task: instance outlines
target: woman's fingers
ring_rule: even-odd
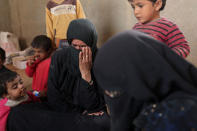
[[[92,60],[92,53],[90,48],[89,47],[85,47],[82,49],[83,55],[83,60],[85,60],[87,62],[91,62]]]
[[[92,62],[92,52],[90,48],[88,48],[88,54],[89,56],[88,59],[89,57],[88,61]]]
[[[92,65],[92,53],[90,48],[89,47],[86,47],[82,48],[82,50],[79,54],[79,63],[80,69],[83,73],[84,70],[86,72],[90,70]]]
[[[89,60],[89,56],[90,58],[89,53],[89,48],[87,47],[85,47],[86,59],[87,63]]]
[[[91,80],[91,75],[90,71],[92,66],[92,62],[91,57],[92,59],[91,53],[91,49],[89,47],[86,47],[82,48],[82,50],[79,55],[79,67],[82,77],[82,78],[88,82]]]
[[[79,62],[81,63],[83,59],[83,55],[82,51],[80,51],[79,56]]]
[[[81,50],[82,53],[81,58],[83,61],[84,62],[89,62],[91,57],[91,51],[89,47],[86,47],[82,48],[82,52]]]
[[[82,52],[81,50],[82,54],[82,61],[84,61],[86,56],[85,52],[85,48],[82,48]]]

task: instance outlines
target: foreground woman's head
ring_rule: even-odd
[[[112,126],[111,127],[112,131],[124,131],[131,130],[134,125],[133,123],[135,119],[141,111],[143,106],[150,103],[156,103],[160,102],[172,94],[178,92],[183,92],[189,94],[197,94],[197,90],[192,87],[197,87],[197,72],[196,68],[184,60],[173,52],[165,45],[145,35],[135,31],[127,31],[119,34],[113,37],[108,41],[104,45],[99,51],[95,60],[94,66],[95,64],[94,70],[95,76],[100,87],[104,90],[106,102],[109,108],[112,122]]]

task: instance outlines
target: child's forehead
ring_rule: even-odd
[[[11,81],[6,83],[9,84],[13,84],[18,83],[21,79],[20,75],[18,75]]]
[[[45,51],[43,48],[33,48],[34,51],[38,52],[43,51],[41,52]]]

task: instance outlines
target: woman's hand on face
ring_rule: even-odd
[[[88,82],[92,81],[91,80],[91,76],[92,60],[92,52],[90,48],[91,47],[83,47],[81,52],[79,54],[79,68],[83,79],[87,81]]]

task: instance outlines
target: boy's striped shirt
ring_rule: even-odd
[[[133,28],[135,30],[139,30],[137,31],[143,32],[153,37],[158,40],[159,40],[163,42],[170,48],[178,54],[183,57],[187,57],[190,52],[190,48],[187,41],[186,40],[183,34],[179,29],[177,25],[170,21],[165,18],[161,18],[157,20],[146,24],[137,23]]]

